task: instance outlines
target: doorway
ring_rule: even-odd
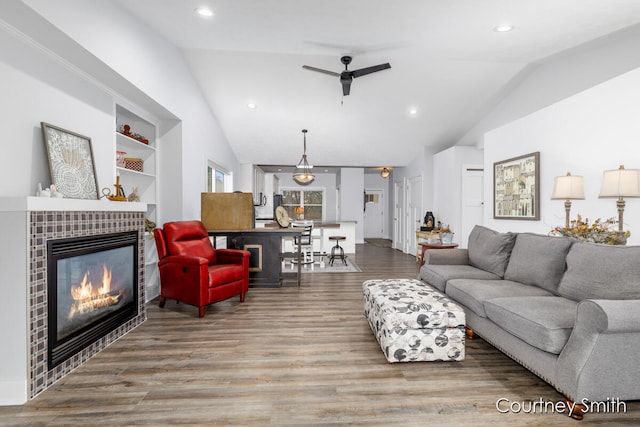
[[[364,238],[385,238],[384,208],[383,191],[380,189],[365,189],[365,201],[364,224]]]
[[[422,221],[422,174],[409,179],[407,189],[407,228],[406,232],[407,242],[405,253],[415,254],[417,249],[416,230],[419,228]]]
[[[466,247],[469,235],[476,224],[480,225],[483,224],[484,198],[484,171],[482,165],[463,165],[462,170],[462,187],[461,196],[462,202],[460,243],[462,247]]]
[[[394,249],[403,250],[406,240],[404,232],[404,211],[403,207],[405,198],[404,189],[404,180],[394,182],[394,219],[393,223],[394,225],[393,242],[392,246]]]

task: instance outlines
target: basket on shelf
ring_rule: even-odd
[[[126,169],[135,170],[133,171],[143,172],[143,160],[140,158],[132,158],[126,157],[128,158],[124,158],[124,166]]]

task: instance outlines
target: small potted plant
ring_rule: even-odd
[[[442,244],[451,244],[453,239],[454,234],[451,230],[449,226],[450,225],[443,225],[440,229],[440,240]]]

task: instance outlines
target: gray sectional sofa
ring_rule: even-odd
[[[447,295],[464,308],[468,328],[554,387],[568,399],[579,405],[615,399],[626,400],[640,400],[640,246],[609,246],[586,243],[563,237],[555,237],[526,233],[500,233],[477,225],[469,236],[468,249],[427,250],[419,278]]]

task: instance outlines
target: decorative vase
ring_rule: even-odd
[[[444,244],[452,244],[453,237],[454,233],[441,233],[440,235],[441,243]]]
[[[435,219],[434,215],[431,211],[427,211],[424,220],[426,228],[426,231],[431,231],[434,229]]]

